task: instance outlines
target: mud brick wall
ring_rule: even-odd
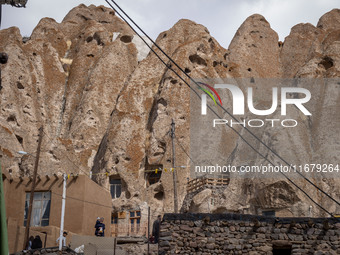
[[[328,218],[279,218],[248,215],[232,214],[165,214],[162,221],[160,233],[159,254],[195,254],[199,255],[218,254],[249,254],[253,255],[262,254],[273,254],[273,252],[289,252],[284,254],[340,254],[340,221]]]

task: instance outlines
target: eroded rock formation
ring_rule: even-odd
[[[145,50],[135,46],[136,37],[126,24],[116,16],[112,10],[105,7],[79,5],[71,11],[60,24],[49,18],[42,19],[33,32],[29,40],[23,40],[18,29],[14,27],[0,31],[0,50],[9,53],[8,63],[2,67],[2,89],[0,93],[0,151],[2,168],[14,176],[31,175],[35,157],[18,155],[17,151],[35,152],[39,127],[44,125],[44,136],[39,170],[41,174],[68,173],[93,174],[93,178],[104,187],[109,188],[107,175],[122,178],[122,196],[114,201],[114,208],[144,206],[150,204],[154,213],[169,212],[173,210],[173,190],[171,166],[171,139],[169,135],[171,120],[176,122],[176,138],[186,151],[190,151],[190,111],[189,88],[151,53],[142,59]],[[293,27],[290,34],[283,43],[279,43],[277,33],[271,29],[265,18],[257,14],[251,16],[241,25],[228,49],[222,48],[205,27],[188,20],[180,20],[170,29],[160,34],[156,40],[157,44],[183,68],[192,78],[288,78],[301,77],[320,78],[340,77],[340,11],[335,9],[321,17],[317,27],[310,24],[299,24]],[[323,99],[318,105],[309,105],[317,114],[309,119],[302,119],[303,124],[290,133],[277,130],[256,131],[258,135],[283,157],[291,159],[329,160],[339,164],[339,151],[340,115],[336,109],[339,105],[339,89],[329,89],[325,87],[311,91],[322,98],[330,97],[328,106]],[[260,204],[265,208],[278,208],[284,210],[284,215],[307,215],[311,202],[286,180],[267,180],[263,182],[252,179],[232,180],[227,188],[219,193],[205,190],[193,197],[188,210],[217,212],[242,210],[247,207],[249,213],[256,213],[254,204]],[[228,131],[230,164],[238,164],[261,162],[257,155],[232,131]],[[190,175],[189,168],[181,168],[177,170],[179,202],[181,206],[186,195],[186,182]],[[324,180],[317,179],[318,185],[339,199],[339,181],[328,179]],[[322,198],[312,187],[300,182],[321,203],[334,212],[339,212],[340,208]],[[176,153],[176,166],[190,166],[190,160],[178,145]],[[161,180],[148,186],[148,171],[163,168]],[[294,145],[287,151],[285,139]],[[313,216],[322,215],[318,209],[314,207]],[[273,190],[280,190],[280,197],[273,195]],[[263,103],[266,96],[261,95],[258,104]],[[169,61],[164,61],[176,69]],[[297,110],[294,115],[299,118]]]

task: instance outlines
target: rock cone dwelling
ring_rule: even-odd
[[[7,64],[1,66],[2,86],[0,93],[0,154],[5,186],[8,224],[15,229],[23,229],[26,192],[30,189],[29,179],[32,175],[39,127],[45,126],[38,172],[42,180],[38,192],[52,192],[51,203],[57,203],[53,196],[59,186],[42,185],[45,181],[50,182],[64,173],[80,177],[69,188],[91,197],[95,189],[109,209],[107,234],[114,236],[138,236],[146,234],[147,211],[151,207],[151,219],[155,219],[157,215],[172,212],[174,207],[172,159],[171,122],[173,118],[176,125],[176,164],[177,188],[179,210],[184,213],[233,213],[293,217],[329,217],[326,213],[308,199],[305,194],[285,178],[232,178],[228,176],[214,176],[198,179],[190,169],[192,162],[186,153],[191,151],[190,133],[194,119],[190,118],[190,89],[153,54],[147,54],[133,32],[112,10],[105,7],[79,5],[68,13],[61,23],[49,18],[42,19],[28,38],[22,38],[18,28],[14,27],[0,31],[0,51],[10,55]],[[278,79],[307,78],[317,80],[336,78],[340,76],[340,9],[334,9],[321,17],[317,25],[297,24],[283,42],[279,42],[277,34],[263,16],[256,14],[247,18],[237,31],[228,49],[221,47],[204,26],[189,20],[180,20],[170,29],[160,34],[155,42],[193,79],[244,79],[253,84],[255,109],[262,105],[270,108],[272,87],[255,81],[264,78]],[[276,128],[254,129],[255,134],[280,156],[296,165],[315,163],[339,164],[339,150],[340,116],[339,112],[340,92],[339,85],[329,86],[321,81],[321,85],[309,87],[313,100],[306,104],[313,116],[306,117],[293,107],[290,113],[299,123],[292,129]],[[221,135],[224,146],[217,144],[214,150],[222,154],[227,163],[236,167],[263,164],[264,160],[230,129],[226,128]],[[340,207],[301,178],[296,178],[295,183],[319,204],[333,214],[340,214]],[[312,181],[338,201],[340,198],[340,179],[312,176]],[[178,237],[193,233],[188,229],[193,223],[168,216],[165,228],[177,232]],[[268,159],[275,161],[275,155],[238,126],[239,131]],[[107,211],[94,213],[84,209],[83,224],[93,224],[98,213],[107,215]],[[222,231],[218,221],[204,227],[196,226],[195,241],[199,242],[200,233],[208,227]],[[89,234],[84,230],[75,228],[66,220],[65,229],[76,234]],[[188,241],[176,242],[176,247],[189,246],[195,250],[201,247]],[[50,213],[49,227],[58,227],[60,222]],[[223,231],[229,231],[233,238],[240,239],[229,223]],[[236,224],[237,231],[247,230],[254,225]],[[333,227],[329,239],[339,237],[339,229]],[[16,251],[15,240],[10,231],[11,252]],[[47,231],[42,218],[37,221],[40,231]],[[242,243],[229,243],[239,250],[233,254],[240,254]],[[331,243],[339,253],[339,239]],[[173,228],[173,222],[181,224],[181,231]],[[17,151],[25,151],[34,155],[19,155]],[[266,254],[270,249],[266,247],[257,254]],[[71,223],[78,215],[68,215]],[[277,231],[290,228],[283,224]],[[273,118],[280,118],[280,114],[274,113]],[[315,231],[319,231],[323,226],[317,225]],[[221,236],[212,234],[216,241]],[[244,117],[255,119],[249,113]]]

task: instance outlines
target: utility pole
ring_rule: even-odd
[[[174,198],[174,213],[178,213],[178,208],[177,191],[177,173],[175,167],[175,145],[174,141],[175,137],[175,124],[173,119],[172,118],[171,128],[172,146],[172,162],[173,176],[173,180]]]
[[[63,186],[62,203],[61,220],[60,228],[59,245],[59,251],[62,251],[63,236],[64,228],[64,219],[65,213],[66,195],[66,190],[67,178],[67,174],[64,173],[63,176]]]
[[[150,207],[148,204],[148,219],[147,234],[147,239],[148,237],[147,241],[148,239],[147,246],[147,255],[151,254],[150,253]]]
[[[114,251],[113,255],[116,255],[117,239],[117,235],[115,238],[114,236]]]
[[[43,127],[42,125],[39,129],[39,137],[37,150],[34,168],[32,184],[31,188],[29,204],[27,220],[26,224],[24,240],[23,249],[26,250],[28,242],[29,236],[29,232],[31,221],[32,211],[33,205],[34,191],[36,186],[36,182],[38,166],[40,154],[42,140],[43,134]]]

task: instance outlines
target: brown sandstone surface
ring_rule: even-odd
[[[108,188],[109,181],[105,174],[122,177],[123,189],[122,196],[113,203],[114,208],[143,206],[146,201],[155,213],[171,212],[173,208],[173,188],[171,171],[163,172],[161,182],[148,186],[145,179],[145,169],[171,168],[171,139],[169,132],[172,118],[176,124],[176,166],[188,166],[191,162],[179,145],[190,151],[190,111],[189,88],[151,53],[141,61],[138,57],[138,49],[132,41],[134,34],[123,21],[118,18],[112,10],[105,7],[79,5],[71,11],[60,24],[49,18],[42,19],[33,32],[29,40],[24,42],[18,29],[14,27],[0,31],[0,51],[9,53],[9,62],[2,66],[2,89],[0,93],[0,152],[2,168],[16,177],[31,175],[35,157],[16,153],[21,150],[35,154],[39,126],[44,125],[44,134],[39,172],[45,174],[77,173],[88,174],[92,171],[94,180]],[[302,24],[295,25],[281,46],[278,41],[278,36],[263,16],[256,14],[249,17],[239,28],[228,50],[220,46],[205,27],[188,20],[180,20],[170,29],[160,34],[156,40],[157,44],[183,68],[192,78],[293,78],[297,77],[320,78],[334,78],[340,76],[340,10],[334,9],[320,18],[318,25]],[[290,113],[303,124],[292,130],[267,129],[253,131],[281,156],[297,163],[328,162],[339,163],[340,104],[339,87],[311,87],[311,93],[319,98],[318,103],[307,105],[314,112],[312,117],[302,117],[296,109]],[[191,199],[186,210],[202,212],[244,211],[255,214],[257,207],[283,210],[283,215],[307,216],[311,202],[285,179],[259,181],[251,179],[232,179],[229,186],[220,192],[204,190]],[[229,144],[228,163],[236,165],[262,163],[262,159],[231,131],[227,131]],[[189,168],[179,168],[177,172],[179,201],[181,206],[186,196],[186,182],[190,175]],[[340,209],[303,181],[297,181],[319,202],[333,212],[340,213]],[[318,178],[316,183],[339,200],[339,180]],[[257,104],[268,104],[266,87],[260,85]],[[266,150],[249,135],[245,134],[246,138],[254,142],[260,151]],[[317,207],[312,210],[313,217],[323,215]]]

